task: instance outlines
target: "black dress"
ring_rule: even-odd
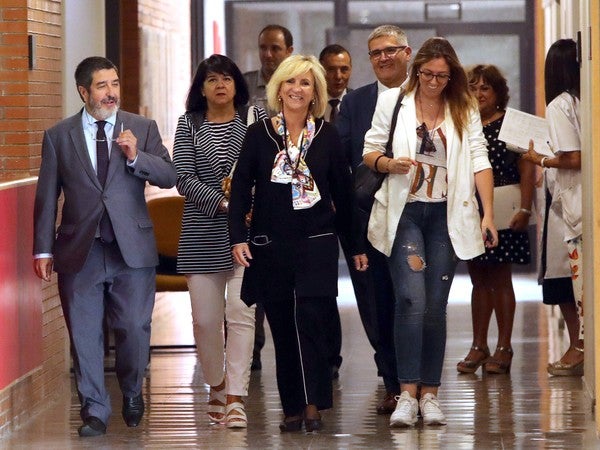
[[[518,164],[519,155],[507,149],[506,144],[498,139],[499,132],[503,121],[502,117],[482,127],[488,143],[489,159],[492,166],[495,187],[520,183]],[[486,248],[486,252],[473,260],[477,262],[504,263],[529,264],[531,255],[528,232],[518,232],[508,229],[498,231],[499,243],[496,248]]]

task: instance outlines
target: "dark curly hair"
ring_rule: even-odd
[[[496,96],[496,106],[501,110],[505,110],[509,100],[509,90],[506,78],[502,74],[500,70],[494,65],[489,65],[479,64],[468,70],[467,75],[469,85],[478,83],[481,80],[492,88]]]

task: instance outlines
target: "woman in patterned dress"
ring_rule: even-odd
[[[200,63],[191,85],[186,103],[186,113],[179,118],[174,144],[173,159],[177,172],[177,189],[185,198],[185,202],[177,262],[177,272],[186,274],[191,301],[194,335],[200,362],[205,380],[210,386],[208,414],[211,421],[217,423],[224,420],[228,428],[242,428],[248,425],[242,397],[247,396],[254,338],[254,307],[248,307],[239,297],[244,268],[232,261],[227,220],[228,202],[222,183],[231,173],[240,151],[248,123],[266,117],[265,111],[257,107],[251,110],[251,121],[247,118],[249,110],[245,105],[249,97],[247,86],[240,71],[233,61],[223,55],[213,55]],[[226,319],[227,341],[225,346],[224,319]]]
[[[509,96],[506,80],[497,67],[490,65],[477,65],[468,72],[469,88],[478,101],[484,134],[488,142],[489,159],[492,165],[495,187],[519,183],[521,191],[521,207],[510,220],[509,228],[499,230],[499,242],[497,248],[487,248],[483,255],[468,261],[468,268],[473,286],[471,302],[472,310],[473,340],[472,346],[467,356],[457,364],[457,371],[464,373],[474,373],[481,365],[489,373],[503,374],[510,371],[512,356],[511,338],[515,309],[515,296],[512,283],[512,264],[530,264],[530,245],[527,231],[531,212],[531,207],[534,191],[535,170],[532,166],[521,159],[518,154],[507,149],[505,143],[498,138]],[[498,339],[495,354],[491,358],[487,342],[489,325],[492,313],[495,313],[498,329]]]

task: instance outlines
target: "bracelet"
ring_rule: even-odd
[[[524,208],[520,208],[519,211],[520,212],[524,213],[525,214],[530,216],[532,213],[533,212],[529,209]]]
[[[379,155],[376,159],[374,164],[374,168],[375,172],[379,172],[378,167],[378,163],[379,159],[385,156],[386,155],[383,154]]]
[[[390,167],[389,169],[390,164],[393,159],[394,158],[388,158],[387,164],[386,167],[387,173],[390,173]]]
[[[547,157],[542,157],[541,161],[540,162],[540,166],[543,168],[545,168],[545,161],[549,158]]]

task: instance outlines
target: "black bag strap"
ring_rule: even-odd
[[[386,147],[385,156],[392,158],[393,156],[392,146],[393,142],[393,137],[396,127],[399,110],[401,106],[402,101],[404,97],[404,92],[401,91],[394,108],[389,135],[389,138]]]

